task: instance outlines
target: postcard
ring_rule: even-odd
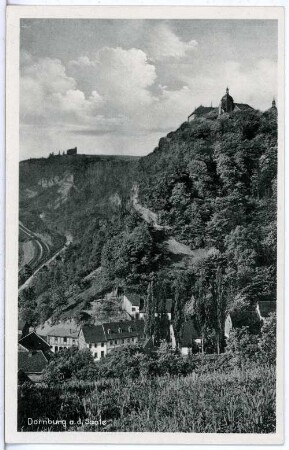
[[[281,444],[283,440],[284,194],[284,10],[280,7],[48,7],[12,6],[7,8],[7,39],[6,264],[6,391],[6,443]]]

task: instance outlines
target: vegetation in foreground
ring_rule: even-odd
[[[19,387],[18,410],[18,431],[140,431],[216,433],[271,433],[275,431],[275,340],[271,339],[274,332],[276,318],[273,314],[263,326],[261,333],[253,339],[247,327],[232,333],[226,351],[223,355],[193,355],[186,359],[165,343],[158,349],[147,354],[140,345],[130,345],[120,348],[98,362],[95,363],[89,350],[79,351],[72,349],[56,354],[48,366],[45,376],[45,381],[40,385],[25,383]]]

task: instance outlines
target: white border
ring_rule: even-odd
[[[75,6],[47,6],[8,6],[7,25],[8,34],[7,43],[7,68],[6,72],[7,110],[6,114],[7,130],[6,177],[6,291],[6,340],[5,344],[6,382],[5,402],[6,406],[6,443],[119,443],[174,444],[280,444],[283,440],[283,367],[284,348],[283,344],[284,328],[284,196],[284,9],[280,7],[194,7],[110,6],[105,7]],[[226,19],[275,19],[279,20],[278,87],[279,132],[278,187],[278,275],[277,279],[278,289],[278,327],[277,340],[278,344],[277,361],[277,427],[276,434],[263,435],[255,434],[212,434],[180,433],[120,433],[66,432],[62,433],[44,432],[17,432],[17,351],[17,300],[18,294],[17,281],[18,229],[18,183],[19,161],[19,24],[20,18],[159,18]]]

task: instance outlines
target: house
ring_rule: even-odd
[[[259,332],[261,324],[260,320],[260,316],[258,315],[256,307],[247,307],[249,308],[238,310],[230,311],[227,315],[225,319],[224,330],[224,334],[225,338],[228,338],[232,329],[240,328],[246,326],[248,326],[251,332],[254,333]]]
[[[49,357],[41,350],[34,351],[26,351],[28,352],[20,351],[18,353],[18,372],[19,382],[23,382],[26,381],[25,376],[29,378],[32,382],[41,382],[43,375],[43,373],[49,361]]]
[[[266,300],[257,302],[256,309],[256,311],[259,317],[262,322],[272,313],[276,313],[276,301],[264,301]]]
[[[101,325],[84,325],[81,329],[79,335],[79,349],[89,348],[93,355],[94,359],[98,360],[104,357],[112,350],[122,345],[143,341],[144,337],[144,320],[136,320],[132,321],[128,320],[128,321],[105,323]]]
[[[77,153],[77,147],[70,149],[67,150],[67,155],[71,155],[70,156],[78,154]]]
[[[71,348],[73,346],[78,346],[78,341],[79,329],[75,328],[67,328],[62,325],[58,325],[54,327],[53,326],[52,330],[47,333],[47,341],[50,347],[53,352],[58,352],[59,350]]]
[[[165,311],[169,320],[170,322],[172,318],[172,306],[173,304],[172,299],[167,299],[165,302]],[[155,317],[158,317],[160,313],[161,312],[156,312],[155,315]]]
[[[144,313],[143,309],[144,303],[142,298],[137,294],[131,291],[127,290],[125,290],[123,295],[122,298],[121,306],[124,311],[126,311],[127,314],[134,319],[141,319],[144,317]]]
[[[37,334],[33,331],[28,334],[20,339],[18,342],[18,347],[19,353],[27,353],[31,352],[42,351],[48,358],[51,354],[51,351],[49,343],[42,337]]]
[[[29,326],[27,322],[19,318],[18,321],[18,338],[19,340],[22,336],[23,337],[29,333]]]
[[[193,320],[189,320],[184,323],[181,335],[179,342],[179,348],[183,356],[186,356],[192,353],[198,353],[201,349],[202,344],[202,340],[199,332],[197,331],[194,323]]]
[[[218,108],[210,106],[211,107],[206,107],[202,105],[201,104],[198,108],[194,108],[196,109],[188,116],[188,122],[190,122],[196,119],[196,118],[205,117],[207,116],[207,114],[214,112],[218,113]]]
[[[184,322],[180,338],[178,344],[175,336],[174,329],[172,323],[170,326],[170,339],[173,350],[178,347],[180,351],[183,356],[187,356],[192,353],[197,353],[200,351],[202,344],[202,339],[195,326],[193,320],[189,320]]]

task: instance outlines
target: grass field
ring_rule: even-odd
[[[267,366],[259,367],[255,366],[245,370],[235,369],[227,373],[192,374],[186,377],[158,377],[150,379],[145,378],[118,380],[120,379],[109,380],[103,379],[93,382],[70,381],[66,383],[50,386],[45,385],[35,386],[22,385],[19,389],[19,431],[127,431],[219,433],[273,433],[275,429],[275,370]],[[28,417],[38,419],[63,420],[61,424],[47,425],[37,424],[27,425]],[[102,423],[97,425],[101,417]]]

